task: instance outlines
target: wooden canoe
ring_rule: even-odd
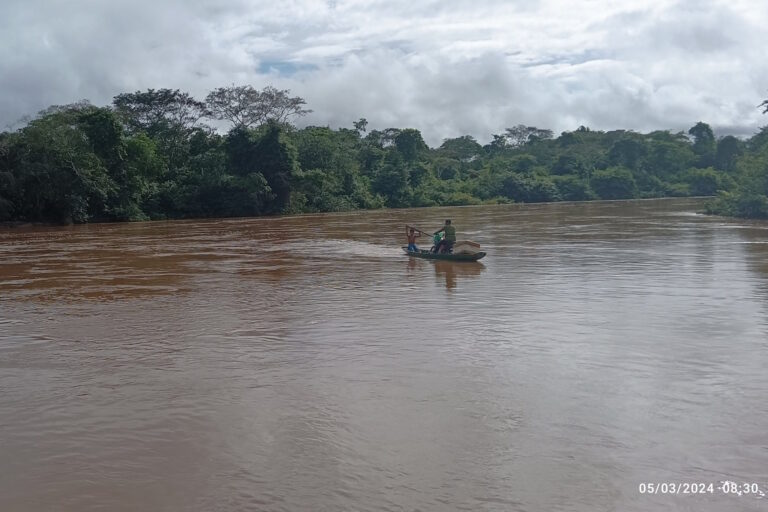
[[[418,251],[408,251],[407,247],[402,247],[403,250],[408,256],[428,259],[454,261],[477,261],[485,256],[486,252],[480,252],[472,254],[461,254],[443,253],[437,254],[428,250],[422,249]]]

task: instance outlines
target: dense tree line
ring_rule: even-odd
[[[768,127],[763,127],[760,132],[745,142],[738,158],[734,159],[733,171],[738,181],[737,185],[730,189],[721,191],[715,201],[708,205],[709,213],[748,218],[768,218]],[[757,107],[764,109],[763,114],[768,113],[768,99]]]
[[[365,118],[339,130],[314,126],[298,129],[290,122],[308,113],[304,100],[269,86],[260,91],[248,86],[233,86],[216,89],[201,101],[181,91],[165,89],[119,94],[110,106],[98,107],[85,102],[48,108],[17,131],[0,133],[0,221],[74,222],[241,216],[362,209],[367,208],[693,196],[721,194],[711,209],[737,215],[768,215],[768,129],[745,141],[732,136],[716,138],[708,125],[700,121],[686,133],[659,131],[643,134],[622,130],[603,132],[582,127],[555,137],[552,131],[518,124],[483,145],[470,136],[447,139],[438,148],[429,148],[416,128],[369,130]],[[229,123],[227,134],[219,133],[208,122]]]

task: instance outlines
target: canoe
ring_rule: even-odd
[[[408,251],[407,247],[402,247],[403,251],[409,256],[427,259],[457,261],[471,261],[469,262],[477,261],[485,256],[486,252],[479,252],[472,254],[463,254],[443,253],[437,254],[428,250],[422,249],[418,251]]]

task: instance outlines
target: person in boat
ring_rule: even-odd
[[[408,245],[407,250],[410,252],[418,252],[419,250],[416,244],[416,240],[420,235],[418,232],[417,234],[414,228],[406,227],[406,233],[408,241]]]
[[[442,234],[438,232],[438,233],[434,234],[433,241],[433,245],[430,250],[431,252],[436,253],[439,247],[442,240]]]
[[[436,246],[435,251],[436,253],[445,252],[450,252],[456,240],[456,232],[455,227],[451,225],[451,220],[447,219],[444,226],[442,228],[435,232],[436,235],[442,232],[444,236],[440,243]]]

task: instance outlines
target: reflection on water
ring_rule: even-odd
[[[767,391],[768,225],[698,215],[695,200],[678,200],[401,210],[275,218],[100,225],[0,231],[0,511],[267,510],[623,510],[764,510],[767,501],[735,496],[640,496],[639,482],[739,480],[768,485]],[[479,241],[489,254],[478,264],[421,260],[402,255],[403,223],[436,228],[451,217],[461,237]]]
[[[422,279],[426,269],[433,268],[438,283],[444,283],[446,290],[451,291],[455,289],[457,285],[457,279],[461,280],[479,276],[485,270],[485,266],[479,262],[460,262],[427,260],[414,258],[409,258],[406,264],[408,271],[408,275],[410,279]]]
[[[457,278],[467,278],[479,276],[485,270],[485,266],[479,262],[462,262],[440,261],[434,261],[435,274],[442,280],[444,279],[446,289],[453,290],[456,286]]]

